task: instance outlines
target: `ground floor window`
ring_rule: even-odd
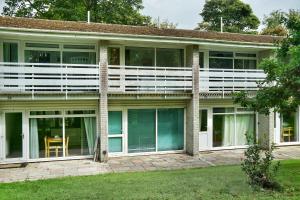
[[[72,156],[93,155],[96,136],[96,120],[95,111],[33,111],[30,112],[29,127],[29,156],[31,159],[42,158],[57,157]]]
[[[246,138],[246,134],[252,135],[255,140],[256,136],[256,120],[255,113],[242,108],[237,108],[229,107],[227,108],[213,108],[213,147],[220,147],[239,146],[247,144]]]
[[[110,153],[119,153],[126,152],[131,153],[154,152],[159,151],[184,150],[184,108],[162,108],[160,109],[126,109],[122,111],[109,111],[108,126],[109,131],[108,148]],[[127,126],[124,126],[124,121]]]

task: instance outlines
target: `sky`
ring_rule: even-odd
[[[160,17],[160,20],[167,19],[171,22],[178,24],[177,28],[190,29],[194,29],[201,20],[201,18],[199,14],[203,8],[205,0],[144,0],[144,7],[143,13],[154,18]],[[244,2],[249,4],[252,8],[255,15],[261,20],[263,19],[264,15],[268,14],[274,10],[280,9],[284,11],[288,11],[290,9],[300,9],[300,0],[241,0]]]
[[[160,20],[168,19],[171,22],[178,24],[177,28],[190,29],[194,29],[201,20],[199,14],[203,8],[205,0],[143,0],[145,9],[141,12],[154,18],[160,17]],[[244,2],[250,4],[256,16],[261,20],[262,20],[264,16],[275,10],[281,9],[283,11],[287,11],[290,9],[300,9],[300,0],[241,0]],[[0,6],[1,12],[5,0],[0,0]]]

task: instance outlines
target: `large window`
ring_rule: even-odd
[[[173,49],[161,48],[157,48],[156,51],[156,66],[167,67],[183,67],[184,65],[184,53],[183,49]]]
[[[155,50],[154,48],[136,47],[126,47],[125,50],[125,65],[130,66],[154,66],[155,64]]]
[[[70,111],[30,111],[29,128],[29,150],[31,159],[42,158],[70,156],[92,155],[94,152],[94,148],[96,137],[96,118],[94,110],[75,110]]]
[[[25,50],[25,62],[30,63],[60,63],[60,52],[58,51],[53,51],[35,50]]]
[[[25,62],[34,63],[56,63],[79,64],[96,64],[96,51],[94,45],[65,45],[45,43],[25,43]]]
[[[211,68],[224,69],[256,69],[257,67],[257,63],[256,54],[254,53],[236,53],[230,52],[214,51],[210,51],[209,54],[209,67]]]
[[[131,47],[125,47],[125,65],[128,66],[147,66],[170,67],[183,67],[184,65],[184,50],[182,49],[169,48],[165,48]],[[112,63],[117,63],[118,57],[117,58],[118,52],[115,48],[111,48],[110,50],[109,48],[109,62]],[[113,61],[116,60],[115,62]]]
[[[252,135],[253,139],[255,139],[256,133],[256,120],[255,113],[246,109],[242,108],[237,108],[230,107],[226,108],[213,108],[213,146],[218,147],[239,146],[247,144],[246,138],[246,134],[248,135]]]

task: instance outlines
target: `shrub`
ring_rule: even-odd
[[[280,165],[279,161],[274,161],[273,149],[274,151],[274,143],[269,148],[265,148],[265,146],[260,143],[257,143],[253,138],[253,137],[246,134],[247,140],[249,147],[244,151],[245,158],[242,163],[242,169],[247,176],[248,182],[253,188],[257,188],[257,187],[265,189],[277,190],[281,189],[280,184],[274,179],[277,173]]]

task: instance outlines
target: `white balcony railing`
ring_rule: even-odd
[[[51,92],[61,92],[65,93],[72,92],[92,92],[99,91],[99,65],[68,64],[28,63],[5,63],[1,62],[0,65],[0,91],[3,92],[34,93]]]
[[[8,92],[17,93],[74,93],[99,92],[99,65],[68,64],[28,63],[0,63],[0,92],[4,93]],[[121,66],[108,66],[108,91],[112,93],[138,92],[151,93],[185,92],[192,93],[192,67],[179,67]],[[263,80],[266,76],[262,70],[212,69],[200,69],[199,76],[200,93],[229,93],[235,91],[240,91],[245,90],[250,91],[254,91],[258,89],[257,82]]]
[[[257,82],[264,80],[266,76],[263,70],[259,70],[227,69],[200,69],[200,76],[199,80],[200,88],[200,92],[220,92],[225,93],[237,91],[256,91],[258,88]]]
[[[109,81],[108,79],[109,91],[112,92],[160,92],[186,92],[192,90],[192,69],[189,67],[166,67],[126,66],[109,66],[108,75]]]

